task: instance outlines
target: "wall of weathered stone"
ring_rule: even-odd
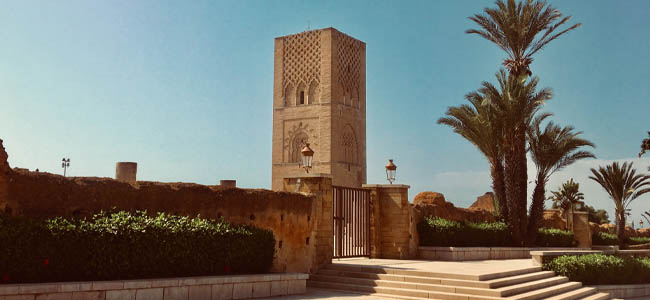
[[[372,212],[370,232],[371,238],[371,257],[382,258],[394,258],[403,259],[412,258],[417,256],[417,248],[411,250],[411,245],[414,237],[411,232],[415,230],[412,224],[411,208],[408,198],[408,193],[409,185],[363,185],[364,188],[370,189],[371,193]]]
[[[7,156],[0,142],[0,209],[15,215],[22,215],[37,218],[46,218],[58,216],[75,217],[89,216],[101,210],[146,210],[151,213],[162,212],[191,216],[199,215],[209,218],[223,217],[228,221],[241,224],[248,224],[273,230],[276,240],[276,256],[273,271],[308,272],[312,266],[306,239],[311,237],[316,227],[312,219],[315,214],[322,213],[315,208],[315,197],[298,193],[280,192],[257,189],[224,189],[219,186],[209,186],[187,183],[138,182],[134,184],[120,182],[110,178],[66,177],[42,172],[16,171],[10,170],[6,160]]]

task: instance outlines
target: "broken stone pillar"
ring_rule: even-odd
[[[583,248],[591,248],[592,244],[592,237],[588,219],[588,212],[578,211],[573,211],[572,217],[573,225],[574,238],[578,243],[578,247]]]
[[[0,212],[6,212],[11,213],[11,207],[9,207],[9,201],[8,192],[9,174],[12,172],[7,160],[8,156],[3,145],[3,141],[4,140],[0,139]]]
[[[116,162],[116,173],[115,180],[130,183],[135,183],[137,176],[137,163],[133,162]]]
[[[236,188],[236,180],[220,180],[220,186],[225,189],[234,188]]]
[[[398,184],[369,184],[362,187],[371,190],[371,209],[372,213],[370,233],[371,237],[371,258],[378,258],[405,259],[417,257],[417,249],[411,249],[411,242],[413,238],[413,222],[411,205],[408,200],[408,190],[411,186]]]

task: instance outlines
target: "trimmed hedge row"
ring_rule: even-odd
[[[247,226],[233,225],[222,220],[183,217],[160,213],[151,217],[144,212],[129,213],[125,212],[99,213],[89,220],[79,220],[58,218],[41,221],[19,217],[0,216],[0,282],[46,282],[51,281],[106,280],[231,274],[264,273],[269,272],[274,256],[275,239],[271,231]]]
[[[641,284],[650,283],[650,258],[633,258],[627,257],[623,258],[610,255],[596,254],[588,254],[590,255],[570,256],[562,256],[554,259],[544,264],[543,269],[553,271],[558,275],[566,276],[572,281],[579,281],[586,285],[611,284]]]
[[[596,232],[592,234],[592,243],[595,245],[617,245],[619,244],[617,236],[614,234],[602,232]],[[626,239],[626,245],[634,245],[650,243],[650,238],[646,237],[631,237]]]
[[[480,223],[468,222],[461,222],[453,221],[437,217],[430,217],[420,222],[417,226],[420,241],[420,245],[425,246],[492,247],[507,246],[513,246],[511,234],[507,225],[502,222],[484,222]],[[553,247],[573,247],[574,239],[573,233],[556,229],[541,228],[537,238],[536,244],[540,246]]]

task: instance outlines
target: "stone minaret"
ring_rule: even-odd
[[[275,38],[273,112],[272,177],[272,190],[279,190],[283,189],[283,178],[306,173],[299,167],[300,151],[305,143],[310,143],[310,147],[314,150],[313,173],[332,174],[334,186],[359,187],[366,182],[366,100],[365,77],[365,43],[344,34],[333,28],[326,28]]]

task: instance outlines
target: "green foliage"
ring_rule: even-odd
[[[623,258],[609,255],[597,254],[588,254],[590,255],[570,256],[562,256],[554,259],[544,264],[543,269],[554,271],[557,275],[566,276],[572,281],[579,281],[586,285],[613,284],[635,284],[650,283],[650,258]]]
[[[645,244],[650,243],[650,238],[648,237],[630,237],[627,241],[628,244],[630,245],[634,245]]]
[[[596,232],[592,234],[592,244],[595,245],[618,245],[618,239],[616,235],[614,234],[602,232]]]
[[[574,246],[574,233],[570,231],[566,231],[558,229],[546,228],[540,228],[536,240],[536,245],[546,247],[570,247]]]
[[[0,280],[7,282],[31,282],[99,280],[214,275],[227,274],[264,273],[270,270],[274,254],[275,239],[271,231],[247,226],[233,225],[222,220],[209,220],[198,217],[192,218],[159,213],[151,217],[144,212],[116,212],[112,213],[101,213],[88,220],[56,218],[43,221],[0,215]]]
[[[552,196],[548,198],[553,201],[553,208],[560,208],[563,210],[567,210],[577,203],[579,201],[584,200],[584,194],[579,191],[579,183],[574,182],[572,177],[570,180],[564,183],[559,187],[557,191],[552,191]]]
[[[509,246],[513,246],[512,239],[508,226],[502,222],[480,222],[482,223],[452,221],[437,217],[430,217],[419,223],[417,226],[421,246],[429,246],[488,247]],[[573,233],[554,229],[548,229],[542,228],[539,232],[538,239],[540,246],[563,247],[568,247],[572,246],[573,240]]]
[[[610,223],[608,212],[606,210],[600,209],[597,210],[593,207],[588,205],[584,205],[584,211],[588,212],[588,218],[589,222],[592,222],[600,225],[602,224],[606,224]],[[554,205],[555,207],[555,202]]]

